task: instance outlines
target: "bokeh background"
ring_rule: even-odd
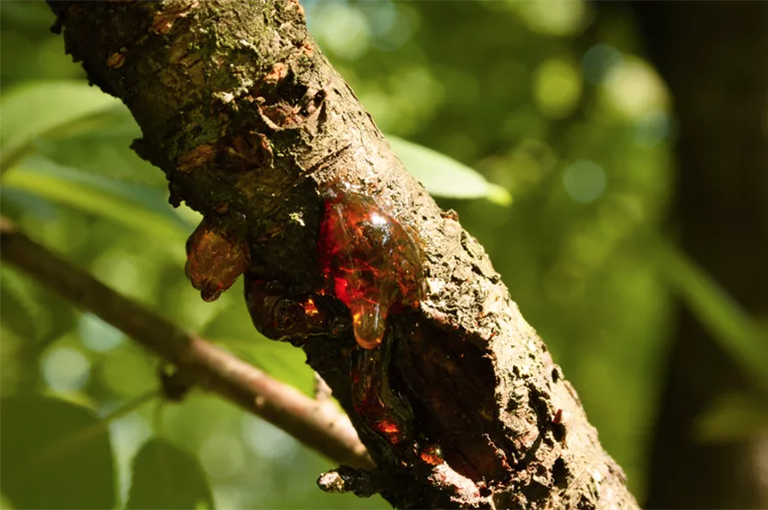
[[[512,195],[512,203],[486,198],[436,197],[441,206],[458,211],[462,225],[484,245],[526,319],[536,328],[577,390],[605,448],[627,472],[630,487],[640,501],[668,507],[697,501],[682,474],[687,469],[708,486],[698,466],[667,460],[658,448],[674,456],[675,448],[654,440],[669,430],[664,409],[679,409],[688,397],[670,390],[682,306],[702,325],[702,342],[710,342],[715,371],[732,364],[734,385],[713,384],[688,414],[677,419],[693,450],[699,445],[719,451],[722,491],[714,506],[759,506],[760,496],[741,500],[734,479],[741,477],[761,492],[768,474],[766,462],[730,464],[732,451],[749,461],[767,420],[762,389],[768,369],[765,331],[768,253],[739,256],[739,250],[763,250],[766,244],[731,245],[731,263],[744,265],[752,273],[755,299],[743,300],[675,245],[686,227],[678,199],[679,164],[674,151],[686,125],[672,109],[679,90],[667,86],[652,58],[654,47],[668,42],[641,7],[580,1],[409,2],[303,1],[310,31],[384,132],[426,146],[468,165]],[[119,104],[57,127],[60,104],[98,101],[99,92],[87,88],[82,70],[64,54],[63,39],[48,32],[54,18],[44,2],[0,2],[1,137],[8,143],[31,117],[50,127],[3,171],[1,211],[32,237],[171,320],[218,343],[310,395],[313,379],[300,351],[262,338],[252,329],[239,284],[213,304],[203,303],[183,275],[184,241],[198,220],[194,212],[170,209],[162,173],[134,155],[126,146],[141,133]],[[116,472],[116,507],[126,504],[134,456],[148,439],[161,436],[187,452],[209,482],[217,508],[389,508],[383,499],[323,494],[314,486],[317,474],[334,466],[273,427],[216,398],[197,392],[178,405],[144,398],[157,387],[158,360],[94,316],[80,312],[5,263],[0,268],[1,395],[6,399],[46,393],[89,408],[108,420]],[[768,236],[766,207],[754,207],[755,222],[739,221],[740,235],[760,240]],[[768,59],[745,66],[744,90],[762,90]],[[749,32],[755,23],[720,31],[699,42],[708,49]],[[20,505],[15,496],[1,486],[4,508]],[[768,173],[764,152],[755,155],[758,175]],[[718,180],[740,179],[739,161]],[[756,185],[768,202],[768,181],[756,176]],[[699,354],[695,344],[684,349],[695,368]],[[691,79],[691,92],[718,89]],[[724,89],[734,102],[751,96]],[[682,19],[680,13],[659,13],[662,19]],[[676,496],[665,496],[665,486],[675,486]],[[712,228],[711,244],[724,242]],[[760,79],[748,86],[750,68]],[[737,190],[729,205],[741,206]],[[2,441],[33,440],[2,435]],[[692,124],[718,121],[704,116]]]

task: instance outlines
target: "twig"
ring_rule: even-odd
[[[172,364],[191,381],[202,387],[217,393],[287,432],[303,443],[339,463],[371,469],[374,465],[346,415],[342,414],[332,402],[312,400],[293,388],[270,377],[251,365],[220,349],[201,338],[190,334],[148,309],[111,289],[85,271],[74,266],[18,231],[8,219],[0,216],[0,237],[3,259],[21,269],[33,278],[56,292],[80,308],[90,311]]]

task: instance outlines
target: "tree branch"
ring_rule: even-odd
[[[151,311],[111,289],[86,272],[72,265],[18,231],[8,219],[0,217],[0,240],[4,260],[16,266],[43,285],[58,293],[78,307],[93,313],[176,367],[179,375],[184,381],[214,392],[287,432],[306,445],[338,463],[371,469],[374,465],[347,417],[340,412],[333,402],[312,400],[293,388],[272,378],[251,365],[220,349],[199,337],[192,335]]]
[[[420,184],[409,175],[362,106],[307,32],[302,8],[297,0],[226,1],[168,0],[164,2],[49,2],[64,30],[67,51],[82,63],[92,83],[127,103],[144,135],[134,146],[138,154],[162,169],[168,178],[172,205],[184,202],[205,217],[188,244],[192,281],[206,299],[214,299],[244,271],[248,308],[257,327],[269,338],[289,338],[305,350],[308,362],[330,386],[380,470],[374,476],[383,496],[397,507],[637,508],[621,470],[601,447],[595,430],[588,422],[576,394],[534,330],[525,321],[479,243],[462,229],[455,216],[443,213]],[[352,186],[363,199],[412,233],[420,252],[417,274],[423,275],[424,294],[386,318],[386,342],[369,352],[356,347],[351,315],[326,278],[317,244],[331,190],[341,185]],[[369,484],[343,470],[338,477],[367,494]],[[378,261],[388,253],[368,253]],[[376,281],[394,277],[383,273]]]

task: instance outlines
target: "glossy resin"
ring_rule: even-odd
[[[200,290],[202,298],[206,301],[215,301],[223,291],[227,290],[248,267],[250,263],[250,257],[247,245],[243,242],[233,240],[217,223],[206,218],[200,224],[188,239],[186,245],[187,261],[185,267],[185,274],[190,280],[194,288]]]
[[[321,266],[327,282],[337,297],[350,309],[356,341],[363,348],[372,349],[380,345],[384,336],[386,319],[389,312],[403,306],[417,307],[420,298],[422,282],[422,266],[421,253],[411,233],[392,216],[387,213],[369,196],[341,186],[334,186],[327,192],[324,213],[318,245]]]

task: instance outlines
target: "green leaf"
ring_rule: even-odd
[[[61,166],[107,177],[117,181],[142,184],[165,190],[168,183],[162,171],[140,158],[130,147],[133,140],[142,136],[141,131],[127,108],[121,105],[99,116],[102,125],[96,130],[91,130],[61,139],[38,139],[34,147],[37,153]]]
[[[308,395],[312,393],[314,385],[313,371],[306,365],[303,351],[283,342],[269,340],[258,332],[253,325],[243,301],[239,300],[235,303],[223,307],[206,325],[201,334],[212,341],[227,348],[235,354],[277,379],[298,389]]]
[[[2,114],[0,121],[0,170],[4,171],[10,168],[30,147],[35,140],[44,136],[54,136],[58,133],[66,133],[68,137],[78,130],[93,128],[97,125],[92,118],[96,114],[110,110],[120,104],[118,100],[81,81],[42,81],[26,83],[0,96],[0,110]]]
[[[764,391],[768,392],[768,332],[762,327],[741,308],[736,301],[701,268],[670,241],[657,236],[659,268],[669,284],[720,345]]]
[[[12,266],[8,265],[0,268],[0,304],[0,322],[6,330],[27,342],[31,352],[39,351],[72,329],[77,322],[77,313],[70,303],[41,284],[33,280]]]
[[[720,396],[700,415],[696,418],[693,429],[695,438],[701,442],[716,443],[739,441],[762,434],[768,427],[768,410],[764,396],[741,393],[729,393]]]
[[[258,338],[248,339],[237,337],[219,337],[214,340],[217,344],[224,346],[234,354],[257,367],[274,378],[298,390],[308,396],[312,395],[314,391],[314,377],[313,372],[306,364],[306,359],[303,351],[283,342],[273,341],[259,335]]]
[[[35,300],[34,293],[22,276],[13,269],[4,265],[0,270],[0,280],[2,284],[0,288],[0,302],[3,306],[0,310],[0,323],[25,341],[31,342],[37,339],[41,325],[38,319],[41,313],[39,301]]]
[[[153,438],[145,443],[135,457],[132,470],[132,481],[126,509],[181,509],[214,508],[213,498],[208,479],[198,461],[191,453],[161,438]]]
[[[7,397],[1,400],[0,429],[0,464],[3,493],[16,508],[113,508],[115,501],[115,482],[113,457],[108,429],[91,410],[59,399],[34,395]]]
[[[190,225],[169,207],[162,193],[155,189],[121,183],[102,177],[83,173],[76,170],[63,167],[39,157],[34,157],[26,160],[4,176],[3,183],[5,188],[22,190],[61,205],[66,205],[87,213],[102,217],[144,233],[170,240],[184,241],[191,230]]]
[[[241,338],[244,340],[249,340],[258,338],[263,336],[254,328],[243,299],[232,299],[227,296],[221,299],[222,305],[218,307],[218,310],[207,322],[200,333],[205,337],[214,340],[218,338]]]
[[[474,198],[485,198],[500,205],[507,206],[512,202],[512,198],[508,191],[500,186],[488,182],[478,173],[473,169],[455,160],[433,150],[393,136],[387,135],[386,137],[394,151],[407,168],[411,175],[422,183],[430,194],[443,197],[469,199]]]

